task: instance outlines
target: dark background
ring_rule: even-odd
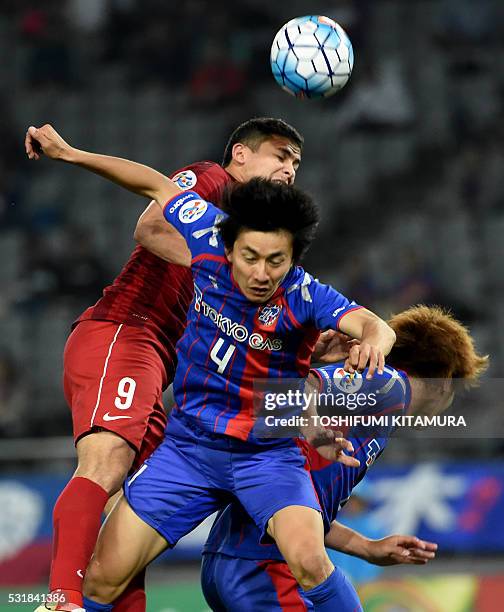
[[[447,305],[473,332],[479,351],[491,354],[492,362],[485,385],[501,376],[503,362],[504,222],[504,3],[500,0],[338,0],[273,2],[269,0],[43,0],[0,0],[0,439],[1,559],[4,569],[17,562],[19,572],[2,584],[46,583],[50,550],[51,507],[75,464],[70,420],[61,387],[62,351],[72,321],[100,296],[102,288],[116,276],[134,246],[133,231],[145,202],[88,173],[45,160],[35,164],[25,159],[23,143],[26,127],[50,122],[76,147],[133,158],[167,173],[200,159],[220,160],[229,133],[241,122],[255,115],[281,116],[304,133],[306,145],[297,183],[313,193],[322,207],[323,223],[305,266],[318,277],[385,317],[418,302]],[[442,497],[451,498],[449,470],[465,470],[472,488],[458,505],[454,542],[462,547],[475,519],[483,533],[501,543],[496,497],[504,487],[501,470],[504,444],[498,433],[502,415],[494,385],[486,403],[484,385],[479,395],[486,409],[476,436],[441,441],[424,435],[393,440],[369,478],[409,465],[418,479],[389,507],[448,519]],[[347,88],[325,101],[299,101],[287,95],[274,83],[269,66],[269,48],[277,29],[294,16],[325,13],[345,27],[354,45],[355,69]],[[502,570],[502,552],[485,558],[477,544],[460,556],[446,545],[437,562],[419,570],[418,577],[435,573],[442,594],[433,595],[440,612],[469,611],[447,601],[448,593],[457,594],[458,583],[444,582],[441,572],[477,573],[488,577]],[[162,585],[190,579],[189,592],[198,595],[197,568],[168,572],[160,565],[150,574]],[[477,612],[499,609],[503,579],[480,583],[488,605]],[[168,606],[184,612],[200,612],[205,604],[178,604],[171,590],[152,611]],[[464,408],[479,414],[477,401],[465,398]],[[412,572],[392,568],[385,578]],[[390,582],[389,591],[397,595],[401,589]],[[488,523],[488,508],[493,508],[494,523]],[[195,559],[204,534],[196,538]],[[23,470],[16,485],[11,478]]]
[[[283,7],[265,0],[212,1],[185,0],[175,3],[158,0],[2,0],[0,7],[0,50],[2,77],[0,88],[0,434],[9,438],[69,434],[71,423],[61,390],[61,356],[69,325],[81,310],[95,301],[126,260],[134,245],[132,235],[144,202],[83,171],[49,162],[29,163],[24,157],[23,138],[27,126],[50,122],[75,146],[137,159],[167,172],[202,158],[220,161],[226,138],[237,124],[254,115],[280,116],[302,131],[307,142],[297,183],[314,193],[323,210],[323,223],[305,266],[320,278],[385,317],[416,302],[446,304],[473,332],[480,350],[492,354],[491,376],[500,377],[502,362],[504,212],[503,131],[503,3],[496,0],[343,0],[316,3],[293,0]],[[355,69],[347,88],[329,100],[301,102],[287,95],[273,81],[269,66],[269,48],[275,32],[288,18],[312,12],[328,15],[346,27],[355,48]],[[500,440],[452,441],[445,453],[492,455],[503,452]],[[439,445],[421,442],[404,447],[398,444],[386,454],[392,461],[403,452],[421,455],[439,452]]]

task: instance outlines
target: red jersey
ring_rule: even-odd
[[[175,345],[181,336],[185,326],[187,310],[193,296],[193,281],[190,269],[166,262],[141,246],[137,246],[120,273],[111,284],[104,289],[103,295],[96,304],[85,310],[75,323],[90,319],[116,322],[137,327],[147,326],[153,330],[168,350],[171,356],[175,359]],[[172,179],[183,189],[194,189],[203,199],[219,204],[225,185],[234,180],[219,164],[207,160],[187,166],[172,175]]]

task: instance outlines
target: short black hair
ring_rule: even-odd
[[[246,121],[237,127],[232,133],[225,147],[222,165],[225,167],[229,165],[232,160],[232,152],[233,146],[237,143],[241,143],[246,145],[254,151],[265,141],[274,136],[278,136],[285,137],[302,150],[304,139],[296,129],[281,119],[268,117],[256,117]]]
[[[319,220],[319,211],[311,196],[296,186],[277,182],[273,182],[260,178],[254,178],[245,183],[237,183],[227,188],[224,192],[222,200],[222,208],[229,216],[218,225],[225,247],[231,250],[241,231],[246,230],[269,232],[284,230],[292,234],[293,238],[293,259],[296,264],[307,251],[314,237]]]

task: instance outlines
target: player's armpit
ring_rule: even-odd
[[[158,205],[153,200],[139,218],[134,234],[134,239],[142,246],[165,261],[187,267],[191,266],[191,254],[188,248],[185,240],[181,234],[166,222]]]

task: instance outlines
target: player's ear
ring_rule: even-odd
[[[247,161],[248,154],[250,150],[245,144],[241,143],[234,143],[232,150],[232,157],[235,162],[242,165]]]
[[[233,262],[233,258],[232,256],[233,252],[232,249],[225,247],[225,253],[227,260],[231,263]]]

